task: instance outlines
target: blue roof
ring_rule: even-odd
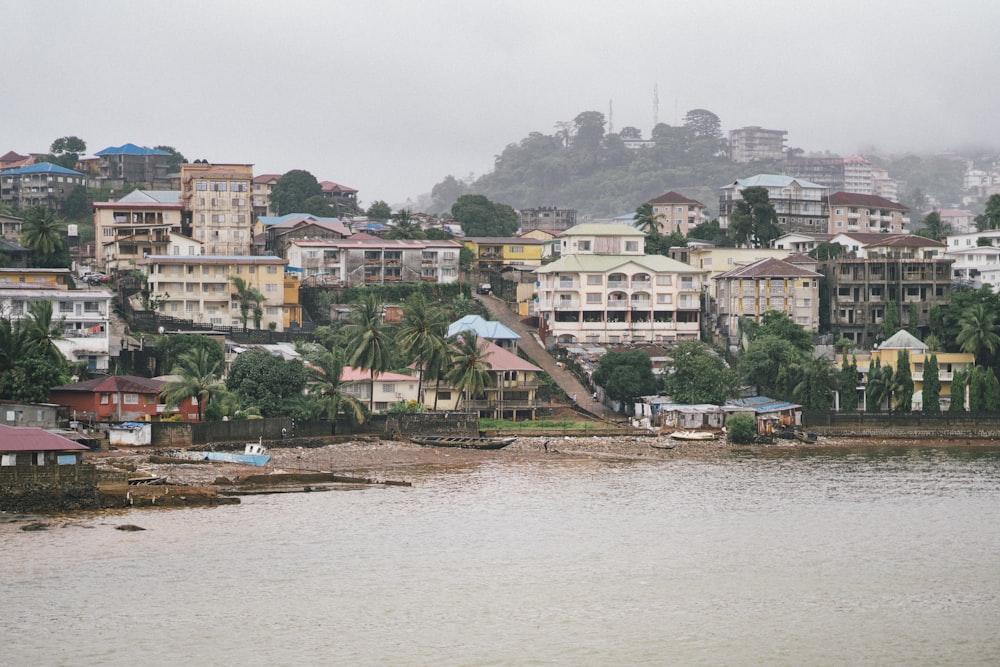
[[[310,219],[319,222],[340,222],[339,218],[333,217],[324,217],[303,213],[292,213],[280,216],[260,216],[258,220],[264,227],[280,224],[295,219]]]
[[[172,154],[162,150],[141,147],[131,143],[127,143],[117,147],[108,147],[94,154],[97,156],[124,155],[159,155],[168,156]]]
[[[522,337],[499,322],[486,320],[479,315],[467,315],[449,326],[447,334],[451,337],[464,331],[472,331],[479,337],[489,340],[518,340]]]
[[[47,162],[41,162],[25,167],[3,171],[3,175],[16,175],[42,173],[52,173],[65,175],[84,176],[82,173]]]

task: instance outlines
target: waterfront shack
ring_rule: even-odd
[[[88,451],[87,447],[62,436],[39,428],[0,426],[0,510],[23,510],[17,501],[24,492],[39,489],[62,490],[73,487],[86,487],[96,489],[96,475],[94,466],[83,464],[83,452]]]

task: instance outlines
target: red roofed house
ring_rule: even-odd
[[[486,343],[486,358],[489,363],[488,373],[491,379],[482,393],[466,401],[454,388],[442,384],[439,388],[432,383],[424,383],[424,402],[430,409],[447,410],[478,411],[480,415],[496,418],[527,418],[534,419],[537,406],[536,392],[539,385],[537,375],[541,369],[515,354],[479,337],[479,344]]]
[[[178,413],[182,415],[185,421],[197,421],[198,410],[196,399],[187,399],[175,409],[169,409],[158,397],[167,383],[160,380],[131,376],[110,376],[77,383],[50,388],[50,402],[69,406],[73,420],[101,422],[144,421],[159,421],[162,417]]]
[[[374,412],[385,412],[393,403],[418,401],[418,377],[393,373],[381,373],[375,376],[373,385],[370,371],[364,369],[344,366],[341,376],[341,381],[344,385],[344,391],[363,403],[366,407],[371,404],[374,385]]]
[[[876,195],[860,194],[848,192],[837,192],[828,196],[829,214],[828,234],[849,233],[881,233],[886,232],[896,234],[901,233],[906,220],[903,215],[911,210],[903,205]]]
[[[95,484],[95,469],[91,466],[81,466],[83,452],[89,450],[86,446],[40,428],[15,427],[0,425],[0,488],[45,484],[72,483]],[[8,509],[6,502],[17,498],[5,493],[0,493],[0,511]],[[18,509],[17,505],[10,509]]]
[[[654,218],[658,221],[660,235],[669,235],[676,230],[687,236],[689,229],[708,220],[706,209],[705,205],[696,200],[690,199],[672,190],[647,202],[652,206]]]
[[[323,181],[318,184],[321,185],[322,195],[336,210],[338,216],[356,213],[358,209],[357,204],[357,190],[352,188],[329,181]]]

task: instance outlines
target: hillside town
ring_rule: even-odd
[[[964,188],[985,213],[951,207],[916,212],[898,202],[899,182],[864,158],[808,158],[788,152],[782,132],[748,126],[728,135],[733,179],[719,185],[711,205],[672,189],[605,219],[554,206],[515,209],[480,195],[462,193],[444,214],[396,210],[379,200],[364,208],[356,189],[300,171],[259,175],[252,164],[188,162],[170,147],[110,146],[85,158],[74,136],[49,153],[0,155],[0,280],[3,426],[62,433],[58,461],[79,466],[78,443],[107,448],[122,424],[131,424],[125,443],[145,424],[231,422],[292,416],[299,424],[326,419],[332,432],[396,414],[469,415],[488,424],[543,420],[565,407],[579,420],[604,420],[659,433],[682,428],[748,443],[773,443],[779,432],[804,433],[811,413],[992,413],[1000,401],[996,374],[1000,272],[1000,174],[968,168]],[[4,467],[45,464],[48,450],[22,450],[2,449]],[[763,160],[783,160],[783,173],[754,173]],[[643,140],[632,139],[629,150],[645,150]],[[742,415],[750,426],[734,430]]]

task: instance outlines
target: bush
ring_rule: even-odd
[[[727,436],[730,443],[739,444],[753,443],[756,433],[755,421],[753,417],[747,414],[734,414],[728,419],[726,424],[727,430]]]

